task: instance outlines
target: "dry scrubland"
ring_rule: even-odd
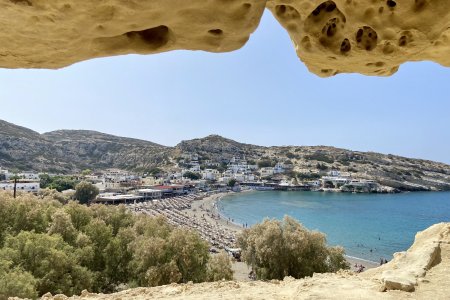
[[[124,206],[82,205],[66,199],[62,194],[49,190],[43,190],[39,196],[24,194],[15,199],[8,193],[0,193],[0,300],[12,296],[35,298],[50,292],[54,294],[76,295],[85,290],[108,293],[135,287],[148,287],[174,283],[196,283],[233,279],[230,257],[224,253],[210,255],[209,246],[196,232],[172,226],[162,217],[152,217],[134,214]],[[251,265],[260,279],[282,279],[289,275],[298,278],[311,275],[315,272],[334,272],[347,267],[342,248],[327,247],[325,236],[317,232],[310,232],[293,219],[287,217],[282,221],[268,220],[250,229],[244,230],[238,241],[242,247],[244,260]]]

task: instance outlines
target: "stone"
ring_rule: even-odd
[[[2,29],[0,33],[0,68],[61,68],[77,62],[94,58],[127,54],[153,54],[178,49],[226,52],[241,48],[258,25],[266,6],[290,34],[298,55],[311,72],[323,77],[333,76],[339,73],[359,73],[367,75],[386,76],[394,74],[401,64],[410,61],[430,60],[445,66],[450,66],[450,4],[447,0],[240,0],[107,0],[100,1],[73,0],[0,0],[0,24]]]
[[[0,0],[0,41],[0,68],[47,68],[52,69],[64,67],[74,63],[93,58],[127,54],[151,54],[180,49],[216,52],[226,52],[241,48],[258,25],[265,7],[265,0],[107,0],[99,1],[77,0]]]
[[[410,0],[406,1],[366,0],[268,0],[267,6],[278,20],[289,33],[299,57],[306,65],[310,71],[322,77],[332,76],[341,73],[359,73],[367,75],[388,76],[396,72],[401,64],[410,61],[431,60],[448,67],[450,63],[450,8],[450,2],[445,0]]]

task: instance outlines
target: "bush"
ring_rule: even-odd
[[[305,155],[304,158],[307,160],[314,160],[323,162],[331,164],[335,162],[334,161],[333,157],[327,155],[319,152],[309,155]]]
[[[274,167],[275,165],[277,163],[269,159],[261,159],[263,160],[258,161],[257,166],[258,164],[258,168],[270,167]]]
[[[36,290],[37,281],[30,272],[26,272],[19,268],[10,269],[8,265],[3,262],[3,265],[0,265],[0,299],[7,299],[10,297],[31,298],[35,298],[39,295]]]
[[[207,281],[233,280],[233,272],[229,255],[224,252],[218,254],[213,256],[212,257],[208,264],[207,275]]]
[[[201,174],[188,171],[183,174],[183,178],[184,177],[188,178],[192,180],[197,180],[202,178]]]
[[[151,286],[174,283],[200,282],[225,278],[229,280],[231,268],[224,259],[210,258],[208,244],[195,232],[173,227],[163,217],[153,218],[144,215],[136,216],[123,206],[106,206],[97,204],[88,207],[72,201],[65,205],[48,196],[19,195],[16,200],[8,193],[0,193],[0,300],[13,296],[33,298],[49,292],[53,294],[62,293],[69,295],[77,294],[86,289],[96,292],[112,292],[124,287],[143,286]]]
[[[85,204],[89,203],[96,198],[99,193],[99,189],[91,183],[83,181],[76,185],[75,190],[76,190],[75,195],[74,194],[75,199],[80,201],[80,203]]]
[[[301,278],[314,275],[313,273],[335,272],[341,269],[348,269],[349,267],[344,257],[344,250],[340,247],[328,247],[326,244],[326,239],[323,233],[308,230],[299,223],[290,217],[286,216],[283,221],[273,220],[265,220],[249,229],[244,230],[238,238],[238,243],[242,250],[242,258],[255,272],[258,279],[268,280],[271,279],[282,279],[286,276],[291,276],[295,278]]]

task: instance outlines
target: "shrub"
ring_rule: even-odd
[[[242,258],[256,273],[257,278],[265,280],[272,279],[282,279],[286,276],[291,276],[295,278],[302,278],[306,276],[311,276],[315,273],[335,272],[341,269],[348,269],[349,267],[344,257],[344,250],[340,247],[328,247],[326,244],[326,239],[323,233],[308,230],[299,223],[290,217],[286,216],[282,221],[267,219],[249,229],[244,230],[238,238],[238,243],[242,250]]]
[[[219,253],[219,254],[212,256],[208,264],[207,275],[207,281],[232,280],[233,278],[233,272],[229,255],[224,252]]]
[[[231,269],[224,260],[211,259],[208,251],[209,246],[197,233],[173,227],[163,217],[153,218],[144,215],[136,216],[123,206],[93,205],[89,207],[72,201],[64,205],[49,196],[20,195],[14,200],[10,194],[0,192],[0,300],[13,296],[35,298],[49,292],[53,294],[62,293],[69,295],[77,294],[86,289],[96,292],[113,292],[124,287],[143,286],[153,286],[163,284],[193,282],[229,278]]]
[[[99,189],[91,183],[83,181],[76,185],[75,190],[76,190],[75,195],[75,199],[80,201],[80,203],[85,204],[89,203],[96,198],[99,193]]]

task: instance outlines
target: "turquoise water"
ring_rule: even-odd
[[[235,223],[251,225],[260,222],[265,218],[271,218],[282,219],[284,215],[289,215],[297,219],[309,229],[315,229],[326,233],[329,245],[342,245],[346,250],[346,254],[352,256],[378,262],[382,257],[390,260],[394,252],[403,251],[409,248],[413,242],[416,232],[423,230],[435,223],[446,221],[450,222],[450,192],[433,192],[390,194],[356,194],[338,193],[261,191],[257,192],[241,193],[225,196],[218,204],[220,212],[226,217],[233,218]]]

